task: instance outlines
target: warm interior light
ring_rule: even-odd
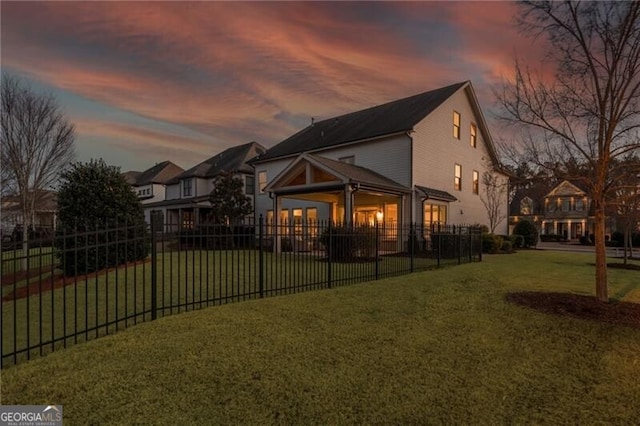
[[[382,222],[383,218],[383,212],[379,210],[376,214],[376,218],[378,222]]]

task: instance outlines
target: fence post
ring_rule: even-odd
[[[161,211],[153,211],[151,214],[151,319],[154,320],[157,318],[157,233],[161,231],[163,216]]]
[[[410,272],[413,273],[414,271],[414,243],[417,244],[417,236],[415,230],[415,224],[411,223],[413,224],[410,224],[409,239],[410,264]]]
[[[442,241],[441,224],[442,223],[438,222],[437,227],[438,231],[437,238],[437,266],[439,269],[441,262],[441,257]],[[434,227],[432,226],[431,226],[432,238],[433,236]]]
[[[461,264],[462,254],[462,225],[458,226],[458,236],[457,240],[458,250],[458,264]]]
[[[264,298],[264,257],[263,242],[264,236],[263,229],[264,219],[261,214],[259,217],[259,241],[258,245],[259,249],[259,288],[260,298]]]
[[[379,278],[379,249],[380,251],[379,242],[379,222],[376,218],[375,225],[375,254],[376,252],[375,259],[375,279],[378,280]]]
[[[333,239],[332,230],[333,232],[332,225],[332,220],[328,220],[328,230],[327,255],[327,284],[329,289],[333,288],[332,287],[332,247],[334,243]]]

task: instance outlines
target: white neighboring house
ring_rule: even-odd
[[[437,224],[488,224],[487,212],[480,198],[483,193],[482,176],[486,171],[497,174],[506,185],[506,176],[501,172],[493,142],[471,83],[466,81],[381,105],[314,123],[276,145],[251,161],[256,173],[256,216],[262,215],[270,223],[297,223],[301,221],[330,219],[341,221],[372,224],[382,220],[387,228],[416,222],[427,227]],[[495,231],[504,234],[508,231],[505,219]],[[507,216],[506,190],[503,215]]]
[[[266,149],[256,141],[232,147],[175,176],[166,183],[166,195],[162,201],[151,202],[145,205],[145,211],[162,211],[165,223],[170,225],[171,230],[186,229],[192,229],[202,223],[211,223],[213,214],[209,199],[209,195],[213,189],[216,177],[223,173],[231,173],[242,180],[245,185],[245,192],[253,201],[254,193],[254,170],[246,161],[264,153]]]
[[[145,219],[149,224],[151,209],[146,206],[164,200],[166,196],[166,188],[167,182],[185,170],[169,161],[164,161],[142,172],[130,171],[123,173],[124,177],[131,186],[143,205],[145,214]]]

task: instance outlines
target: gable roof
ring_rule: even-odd
[[[157,183],[162,184],[166,183],[171,179],[184,171],[182,168],[169,161],[166,161],[159,163],[143,172],[125,172],[125,179],[128,173],[135,173],[134,182],[132,185],[139,186],[150,185],[148,184]]]
[[[545,197],[556,196],[561,196],[586,195],[585,191],[580,188],[574,183],[573,183],[568,180],[564,180],[552,189]]]
[[[182,179],[194,177],[205,178],[211,178],[216,176],[223,172],[229,172],[236,173],[238,172],[251,174],[254,172],[252,167],[247,162],[251,159],[267,151],[262,145],[256,142],[251,142],[246,144],[236,146],[229,148],[222,152],[187,170],[171,179],[168,183],[177,183]]]
[[[270,192],[282,193],[287,191],[287,187],[279,187],[282,181],[285,180],[292,170],[295,170],[301,163],[305,162],[318,167],[330,173],[340,180],[339,182],[328,183],[327,185],[343,185],[349,183],[355,183],[365,187],[404,193],[410,192],[410,189],[372,170],[366,168],[316,155],[308,154],[301,154],[275,178],[265,187],[265,191]]]
[[[457,201],[456,197],[445,191],[435,189],[422,186],[416,185],[416,188],[421,191],[424,195],[425,199],[433,199],[437,200],[450,202]]]
[[[426,92],[373,107],[320,121],[310,125],[271,148],[264,154],[253,160],[257,162],[335,146],[350,142],[380,137],[410,131],[418,123],[433,111],[461,88],[471,84],[467,81]]]

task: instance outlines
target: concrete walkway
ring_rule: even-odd
[[[591,246],[569,243],[547,242],[538,242],[536,248],[541,250],[564,251],[580,253],[595,253],[595,247]],[[623,257],[624,253],[622,248],[616,248],[606,247],[607,256],[612,257]],[[633,256],[636,259],[640,259],[640,249],[634,247]]]

